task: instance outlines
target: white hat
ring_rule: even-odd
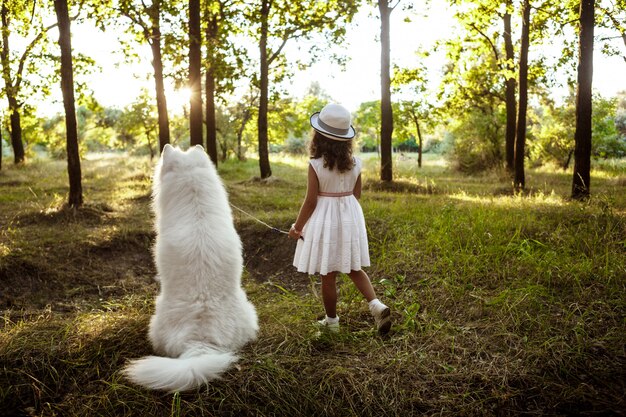
[[[355,135],[355,131],[351,124],[351,116],[349,111],[344,107],[338,104],[334,104],[330,103],[323,107],[321,111],[313,114],[310,118],[310,124],[315,130],[324,136],[331,139],[341,141],[347,141],[352,139]]]

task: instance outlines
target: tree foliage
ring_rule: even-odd
[[[301,40],[309,40],[316,34],[322,34],[330,44],[338,42],[345,36],[347,23],[350,23],[357,9],[358,1],[332,0],[322,2],[309,0],[298,2],[283,0],[261,0],[260,3],[251,3],[244,14],[251,25],[251,33],[258,42],[260,55],[259,70],[255,78],[260,90],[258,120],[257,118],[259,159],[261,178],[271,177],[268,150],[268,107],[270,88],[270,73],[276,82],[289,74],[283,51],[288,41],[296,39]],[[321,45],[311,44],[308,57],[312,60],[322,53]],[[326,55],[325,59],[333,58]]]
[[[47,68],[41,62],[45,60],[48,43],[48,32],[57,25],[56,22],[45,24],[43,18],[50,10],[46,3],[37,1],[31,3],[22,1],[2,0],[0,7],[0,29],[1,33],[0,56],[4,86],[2,92],[8,101],[8,109],[10,121],[10,131],[15,163],[23,162],[25,158],[25,152],[22,134],[21,113],[23,107],[28,98],[41,94],[45,95],[49,93],[50,83],[46,78],[51,76],[50,72],[40,71],[39,67]],[[13,42],[17,37],[27,40],[25,45],[20,48],[15,48]]]
[[[201,59],[207,151],[216,162],[233,156],[241,160],[258,149],[261,177],[271,176],[270,152],[305,153],[310,131],[309,116],[332,99],[316,84],[301,98],[286,94],[292,76],[317,60],[332,65],[341,64],[351,53],[339,48],[359,8],[376,15],[379,1],[289,2],[285,0],[196,0],[200,14]],[[456,167],[468,173],[511,165],[511,132],[520,127],[515,119],[521,48],[522,0],[448,0],[450,12],[455,14],[458,30],[435,47],[445,49],[447,58],[436,98],[425,76],[434,72],[423,65],[392,69],[389,99],[360,103],[352,118],[358,132],[357,145],[364,151],[384,153],[385,161],[397,151],[425,151],[430,143],[444,143]],[[190,142],[189,104],[182,113],[167,110],[164,86],[169,83],[179,87],[187,84],[189,70],[188,0],[83,0],[69,4],[83,7],[79,18],[106,31],[118,32],[122,52],[130,62],[142,55],[139,48],[151,47],[153,69],[146,68],[156,81],[153,94],[143,91],[131,103],[121,108],[103,108],[88,93],[79,73],[96,69],[93,59],[75,54],[78,148],[80,153],[110,149],[126,149],[155,156],[166,141],[186,145]],[[579,1],[530,0],[527,139],[520,161],[572,167],[574,144],[575,95],[571,94],[562,103],[553,91],[564,80],[573,89],[577,66],[578,46],[576,41]],[[56,116],[40,117],[36,104],[54,89],[59,80],[58,52],[46,35],[54,26],[51,3],[0,0],[3,9],[2,51],[2,97],[8,108],[4,113],[2,139],[22,137],[26,156],[44,148],[59,157],[64,156],[62,119]],[[622,157],[626,152],[626,105],[597,95],[593,97],[591,157],[598,158]],[[603,53],[626,56],[625,0],[601,0],[596,2],[596,42]],[[393,117],[390,142],[381,147],[383,121],[381,110],[388,102]],[[415,6],[410,2],[386,2],[388,6]],[[421,52],[419,63],[429,55]],[[559,48],[544,48],[557,43]]]

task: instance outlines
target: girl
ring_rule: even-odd
[[[296,221],[289,231],[289,238],[298,239],[293,265],[300,271],[310,274],[321,273],[322,295],[326,316],[319,324],[332,331],[339,331],[339,319],[336,310],[337,297],[336,286],[336,277],[339,272],[348,274],[357,288],[367,300],[380,334],[386,334],[391,326],[390,309],[377,298],[368,276],[361,268],[370,265],[367,236],[362,209],[358,201],[361,194],[361,160],[352,156],[352,139],[355,135],[348,110],[337,104],[328,104],[319,112],[313,114],[309,120],[315,132],[309,148],[311,159],[309,164],[307,193]]]

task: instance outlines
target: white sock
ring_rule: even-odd
[[[334,324],[339,322],[339,316],[332,318],[326,315],[325,319],[327,324]]]
[[[386,306],[377,298],[375,298],[368,303],[369,309],[372,313],[377,306],[381,305],[382,306]]]

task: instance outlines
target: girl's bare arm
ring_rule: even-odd
[[[309,164],[308,174],[307,193],[294,226],[296,230],[301,231],[304,226],[312,214],[316,207],[317,203],[319,184],[317,176],[313,167]]]
[[[353,194],[357,200],[359,200],[361,196],[361,190],[362,184],[361,179],[361,175],[360,173],[357,179],[353,190]]]

